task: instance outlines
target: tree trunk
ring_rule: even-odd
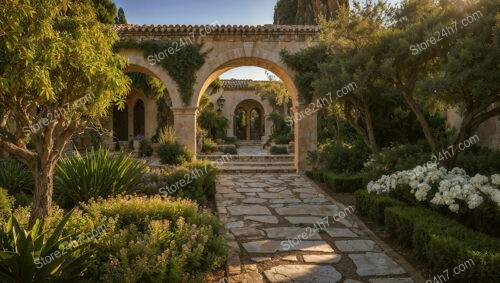
[[[373,154],[377,155],[379,152],[379,148],[375,138],[374,129],[372,121],[371,114],[368,108],[368,106],[365,106],[365,114],[366,130],[367,132],[371,150]]]
[[[431,148],[432,152],[436,155],[439,153],[440,149],[431,132],[430,127],[425,117],[425,116],[413,98],[412,94],[410,94],[408,90],[403,90],[403,97],[404,97],[413,113],[415,114],[424,134],[425,137]]]
[[[36,219],[45,219],[49,216],[52,198],[53,184],[53,179],[55,163],[51,163],[44,166],[38,166],[33,170],[34,174],[35,184],[35,190],[33,198],[33,202],[30,215],[30,219],[29,223],[30,227],[35,223]]]

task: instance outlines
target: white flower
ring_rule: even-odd
[[[500,186],[500,174],[493,174],[495,175],[491,175],[491,180],[492,184],[499,186]]]
[[[478,193],[473,193],[468,196],[468,205],[469,209],[473,209],[481,205],[483,201],[483,197],[477,194]]]
[[[451,204],[450,203],[449,208],[452,212],[457,213],[459,209],[459,205],[454,203],[455,204]]]

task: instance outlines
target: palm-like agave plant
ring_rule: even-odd
[[[0,265],[0,282],[69,282],[80,278],[82,274],[89,264],[89,259],[91,255],[91,250],[84,252],[80,251],[89,244],[87,243],[71,248],[64,253],[58,248],[63,244],[78,234],[62,236],[62,232],[65,225],[69,219],[72,211],[70,211],[61,221],[47,240],[45,240],[47,231],[43,231],[43,220],[37,220],[31,230],[27,231],[21,228],[16,218],[11,216],[6,226],[5,232],[0,230]],[[45,264],[36,263],[41,258],[46,258],[51,256],[51,260]]]
[[[65,207],[77,205],[80,202],[87,201],[92,198],[115,196],[115,195],[133,192],[141,181],[142,176],[146,170],[146,162],[137,160],[123,152],[113,154],[101,148],[96,151],[88,151],[83,154],[77,153],[76,156],[63,158],[57,163],[54,186],[54,192],[58,203]]]
[[[31,192],[34,188],[34,180],[32,175],[30,171],[23,165],[16,161],[12,160],[7,160],[5,161],[0,161],[0,186],[8,190],[9,194],[14,195],[21,192]]]

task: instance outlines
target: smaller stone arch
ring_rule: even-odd
[[[264,105],[259,101],[255,99],[246,99],[241,101],[233,107],[233,132],[238,139],[243,140],[260,140],[265,134],[265,115],[264,117],[265,110]],[[243,119],[244,117],[245,125],[241,125],[240,124],[242,117]],[[240,128],[244,126],[244,129]],[[243,117],[241,115],[246,115]]]

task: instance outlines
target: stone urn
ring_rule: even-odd
[[[133,148],[135,151],[139,151],[140,150],[140,146],[141,142],[140,140],[133,140]]]

